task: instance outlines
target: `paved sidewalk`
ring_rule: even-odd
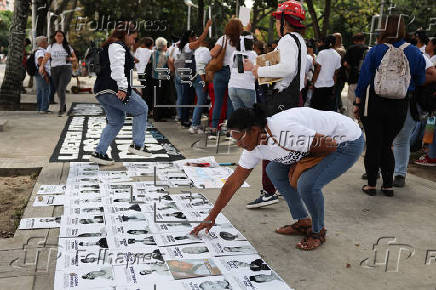
[[[261,183],[261,167],[257,167],[247,181],[251,187],[242,189],[237,193],[224,211],[226,215],[256,248],[259,253],[290,286],[299,289],[436,289],[436,230],[436,183],[408,174],[408,184],[405,188],[396,190],[394,198],[381,196],[369,197],[360,192],[360,188],[364,182],[359,178],[363,171],[363,164],[361,159],[351,170],[325,188],[327,243],[314,252],[303,252],[294,248],[300,238],[277,235],[273,230],[282,225],[291,223],[289,211],[284,201],[267,208],[255,210],[247,210],[244,205],[258,196]],[[54,115],[39,115],[33,112],[0,112],[0,119],[9,118],[9,126],[5,132],[0,132],[0,168],[10,168],[43,167],[33,193],[23,217],[52,216],[62,214],[62,207],[32,208],[35,193],[40,184],[59,184],[65,182],[69,167],[68,163],[47,163],[67,118]],[[0,289],[33,289],[42,290],[53,289],[53,274],[56,260],[48,257],[57,245],[58,230],[17,231],[14,238],[0,240]],[[216,148],[212,145],[206,149],[190,148],[196,138],[172,122],[154,124],[187,158],[214,155]],[[215,158],[220,162],[238,162],[240,151],[234,147],[228,152],[225,146]],[[91,95],[68,95],[68,101],[96,102]],[[219,194],[218,190],[198,190],[214,201]],[[375,253],[378,264],[374,265]],[[39,258],[34,260],[39,251]],[[384,259],[389,252],[388,260]]]

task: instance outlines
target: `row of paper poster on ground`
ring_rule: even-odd
[[[290,288],[265,262],[258,254],[256,250],[222,213],[216,218],[216,224],[208,234],[203,233],[198,237],[189,235],[190,230],[206,217],[213,204],[201,193],[181,190],[179,194],[171,194],[154,182],[131,182],[124,171],[101,171],[97,165],[86,163],[71,163],[69,175],[65,186],[42,186],[36,198],[53,198],[51,203],[39,202],[35,201],[35,205],[49,206],[62,203],[65,212],[62,217],[23,219],[21,228],[50,227],[60,227],[58,254],[54,284],[54,289],[178,289],[189,290],[212,289],[273,289],[278,290]],[[149,170],[149,165],[138,163],[126,163],[127,171]],[[161,164],[157,164],[158,169],[164,170],[169,168]]]

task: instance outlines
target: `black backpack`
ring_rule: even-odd
[[[89,73],[94,73],[97,75],[99,74],[101,70],[100,55],[103,49],[101,48],[96,47],[94,42],[91,42],[91,45],[87,52],[85,56],[85,62]]]
[[[35,50],[29,57],[26,62],[26,70],[29,75],[30,76],[34,76],[37,74],[38,70],[38,68],[35,63],[35,54],[37,50]]]

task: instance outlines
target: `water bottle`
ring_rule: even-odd
[[[425,144],[432,144],[433,142],[435,127],[435,125],[436,117],[429,117],[427,120],[427,122],[424,133],[423,142]]]

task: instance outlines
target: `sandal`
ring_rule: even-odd
[[[301,249],[299,250],[309,251],[313,250],[321,246],[326,240],[326,229],[324,228],[322,229],[321,229],[320,233],[316,233],[310,232],[303,240],[298,243],[297,242],[296,248]]]
[[[376,189],[369,189],[364,187],[366,187],[369,185],[363,185],[362,190],[364,193],[370,196],[376,196]]]
[[[307,235],[312,226],[312,223],[311,219],[300,219],[295,223],[291,225],[286,225],[275,230],[275,232],[280,234],[287,235]]]

